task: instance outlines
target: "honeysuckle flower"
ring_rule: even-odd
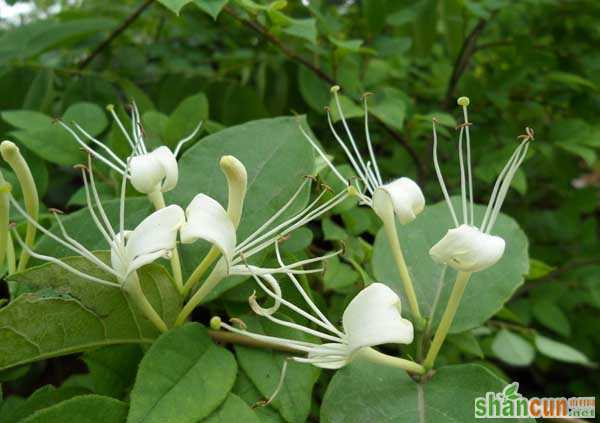
[[[37,253],[28,247],[21,239],[15,230],[14,233],[21,246],[35,258],[54,263],[72,273],[93,282],[110,286],[124,286],[139,268],[160,258],[168,258],[175,247],[178,230],[184,222],[184,213],[180,206],[172,205],[151,213],[134,230],[124,230],[125,206],[125,177],[123,181],[120,202],[119,226],[116,230],[112,226],[101,203],[95,184],[92,167],[91,157],[87,168],[81,167],[85,188],[88,210],[100,236],[104,238],[110,251],[110,265],[104,262],[70,235],[56,211],[53,213],[62,237],[55,234],[42,226],[22,208],[14,198],[10,199],[12,205],[21,215],[41,232],[78,256],[82,257],[114,277],[116,281],[103,279],[84,273],[57,258]]]
[[[288,272],[287,276],[301,295],[311,312],[306,311],[281,296],[281,291],[271,290],[253,273],[256,282],[264,292],[275,300],[277,305],[266,309],[257,304],[255,294],[250,297],[249,302],[253,311],[257,314],[287,328],[318,337],[323,343],[306,342],[288,338],[282,338],[255,333],[223,322],[218,318],[212,320],[211,324],[215,329],[222,328],[264,342],[289,348],[296,351],[306,353],[306,357],[293,357],[292,359],[298,362],[308,363],[320,368],[335,369],[343,367],[361,352],[365,352],[375,346],[389,343],[410,344],[413,340],[413,326],[409,320],[402,318],[400,298],[386,285],[379,283],[373,283],[359,292],[346,307],[342,319],[343,330],[337,329],[318,308],[293,274]],[[276,317],[274,313],[280,304],[318,326],[319,330]],[[277,255],[280,265],[284,266],[278,248]]]
[[[342,148],[358,177],[360,184],[356,181],[357,194],[361,203],[370,206],[383,221],[389,218],[390,211],[402,225],[409,223],[415,219],[417,215],[423,211],[425,204],[425,199],[419,186],[409,178],[402,177],[384,184],[373,149],[368,126],[368,114],[367,95],[363,96],[365,118],[364,122],[366,143],[370,159],[364,159],[350,130],[343,112],[338,95],[339,87],[334,85],[331,90],[334,96],[338,112],[350,144],[351,149],[338,133],[333,125],[329,109],[326,109],[329,127],[335,138]],[[340,181],[347,185],[352,185],[350,181],[339,172],[324,152],[304,129],[300,127],[302,133]]]
[[[460,126],[459,141],[459,157],[461,180],[461,190],[462,222],[457,218],[457,214],[451,202],[439,165],[437,154],[437,144],[436,121],[433,122],[434,157],[434,164],[438,180],[453,220],[455,227],[449,230],[445,236],[429,250],[429,254],[435,262],[447,265],[459,271],[468,272],[476,272],[485,270],[499,261],[505,251],[505,242],[503,238],[490,234],[497,219],[515,173],[526,157],[530,141],[534,139],[533,129],[526,128],[526,134],[519,137],[521,141],[496,180],[486,211],[480,225],[476,226],[474,219],[474,209],[469,128],[471,124],[468,120],[467,107],[470,101],[465,97],[460,97],[457,103],[462,106],[465,122]],[[465,170],[465,156],[462,144],[466,144],[466,173]],[[462,143],[465,137],[466,143]]]
[[[178,183],[178,166],[176,158],[184,144],[192,140],[200,129],[202,122],[186,137],[177,143],[176,147],[172,152],[167,146],[161,146],[149,152],[145,143],[139,111],[135,103],[132,103],[131,120],[131,136],[128,132],[116,113],[112,104],[107,107],[131,147],[132,152],[129,164],[122,160],[106,145],[93,137],[78,124],[74,123],[75,128],[79,131],[80,135],[66,124],[60,121],[59,122],[75,139],[86,151],[121,175],[127,177],[138,192],[145,194],[151,194],[171,191]],[[93,144],[99,147],[99,151],[94,150],[81,138],[80,134]]]

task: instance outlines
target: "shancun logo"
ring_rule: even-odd
[[[485,396],[476,398],[474,404],[474,414],[476,418],[523,418],[572,417],[595,418],[595,397],[573,397],[568,399],[564,397],[542,398],[533,397],[529,398],[523,397],[518,391],[519,386],[518,382],[514,382],[505,386],[501,393],[487,392]]]

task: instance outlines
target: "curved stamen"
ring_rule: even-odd
[[[79,125],[75,122],[72,122],[75,126],[85,137],[93,143],[101,148],[108,154],[110,158],[114,160],[116,163],[126,169],[126,163],[122,160],[107,146],[92,136]]]
[[[175,149],[173,153],[175,157],[177,157],[181,149],[186,143],[190,141],[194,138],[201,128],[203,124],[202,120],[192,132],[192,133],[178,142]]]
[[[466,187],[465,178],[465,173],[463,157],[463,139],[464,127],[461,127],[459,135],[459,160],[460,170],[461,192],[461,197],[463,216],[463,220],[464,224],[468,224],[467,199]]]
[[[108,232],[112,238],[115,238],[115,233],[111,224],[102,206],[100,198],[98,192],[96,188],[91,156],[88,156],[88,165],[89,185],[97,206],[98,211],[102,220],[103,221]],[[86,179],[84,179],[84,184],[86,183]]]
[[[318,146],[316,142],[310,137],[301,125],[298,126],[300,130],[304,136],[325,162],[331,170],[336,176],[340,181],[346,185],[348,185],[348,181],[337,169],[322,150]]]
[[[310,352],[320,344],[316,344],[307,342],[275,337],[273,336],[259,334],[245,330],[238,329],[222,321],[219,325],[230,331],[254,339],[293,349],[302,352]]]
[[[131,138],[128,132],[125,128],[115,111],[113,105],[108,105],[107,109],[114,119],[124,135],[130,146],[132,150],[135,155],[140,154],[138,150],[136,145]]]
[[[368,107],[367,100],[368,94],[363,95],[364,109],[364,120],[365,132],[368,148],[372,163],[375,170],[376,180],[380,186],[383,184],[380,172],[376,158],[373,149],[369,131],[368,116]]]
[[[453,206],[444,181],[438,161],[437,150],[438,140],[437,142],[436,120],[434,119],[432,120],[433,128],[433,157],[434,165],[437,177],[445,199],[453,219],[456,228],[459,226],[459,223]]]
[[[465,130],[466,136],[467,165],[467,172],[469,197],[470,217],[470,225],[473,226],[474,224],[474,209],[473,188],[472,171],[471,158],[470,135],[469,128],[471,124],[468,120],[467,106],[465,105],[463,108],[464,122],[466,126]]]

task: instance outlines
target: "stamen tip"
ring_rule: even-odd
[[[58,214],[62,215],[65,213],[61,210],[56,208],[48,208],[49,211],[54,214]]]
[[[368,100],[366,99],[374,94],[371,92],[366,92],[362,94],[362,99],[364,100]]]
[[[113,104],[109,104],[106,106],[106,110],[110,112],[113,112],[114,110],[114,106]]]
[[[335,93],[339,92],[340,88],[340,86],[338,85],[334,85],[330,88],[330,92],[335,94]]]
[[[458,98],[457,103],[460,106],[465,107],[469,106],[470,102],[470,101],[469,97],[463,96]]]
[[[222,322],[222,319],[218,316],[213,316],[210,320],[210,328],[213,330],[220,330]]]

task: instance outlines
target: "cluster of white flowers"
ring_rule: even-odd
[[[324,202],[325,190],[299,212],[290,213],[299,195],[311,187],[308,179],[303,182],[285,205],[244,240],[238,240],[237,230],[242,218],[247,185],[247,172],[243,164],[233,156],[223,156],[219,164],[227,179],[229,194],[227,208],[206,194],[198,193],[184,210],[178,205],[165,206],[162,193],[173,189],[178,181],[178,166],[176,158],[182,146],[197,135],[200,125],[172,151],[166,145],[149,152],[145,144],[139,111],[134,103],[131,115],[131,130],[127,131],[112,106],[108,108],[131,147],[131,155],[124,160],[78,125],[61,124],[89,154],[88,165],[80,167],[84,183],[88,211],[110,253],[110,263],[105,262],[70,235],[57,212],[55,216],[57,230],[53,232],[43,227],[11,197],[11,203],[35,228],[106,273],[105,279],[81,271],[62,260],[37,253],[13,231],[25,252],[39,259],[51,262],[91,282],[124,289],[153,323],[162,331],[169,329],[144,296],[137,273],[140,267],[162,258],[174,258],[178,237],[183,245],[202,240],[212,244],[212,249],[199,264],[188,281],[178,286],[184,296],[189,296],[175,324],[184,323],[194,308],[226,277],[232,275],[250,276],[267,296],[274,299],[273,306],[266,308],[259,305],[255,295],[249,298],[251,309],[257,314],[285,327],[318,337],[323,343],[306,342],[254,333],[214,318],[211,323],[213,328],[226,330],[305,354],[293,359],[325,368],[341,368],[358,355],[385,362],[372,347],[387,343],[410,344],[413,340],[413,323],[401,316],[401,300],[393,290],[379,282],[368,283],[347,305],[342,318],[342,329],[338,329],[317,306],[296,278],[296,274],[316,272],[323,269],[304,269],[305,265],[320,262],[337,253],[285,264],[279,250],[279,240],[327,212],[350,196],[358,197],[360,203],[369,206],[383,222],[402,279],[415,323],[422,324],[409,272],[403,257],[395,224],[408,225],[425,209],[425,197],[416,182],[404,176],[384,184],[369,135],[367,102],[365,97],[365,133],[368,159],[364,159],[345,119],[338,95],[338,86],[332,90],[348,142],[337,133],[328,110],[327,115],[330,129],[359,178],[355,180],[344,178],[325,153],[304,129],[299,129],[333,172],[347,187]],[[525,158],[533,133],[530,129],[496,181],[484,220],[478,228],[474,224],[469,123],[467,113],[468,99],[461,98],[465,121],[460,127],[459,152],[461,174],[462,224],[458,220],[440,171],[437,156],[437,136],[434,123],[434,164],[440,184],[455,225],[429,252],[433,260],[463,272],[481,271],[496,263],[504,254],[505,240],[490,234],[515,172]],[[95,183],[92,158],[99,160],[122,176],[118,225],[114,228],[103,206]],[[125,194],[128,181],[140,193],[148,195],[157,208],[131,231],[125,227]],[[283,275],[298,290],[310,312],[283,298],[277,275]],[[273,246],[279,266],[272,268],[260,267],[247,262],[252,256]],[[320,329],[301,325],[274,315],[283,305]],[[421,373],[422,366],[397,357],[393,365]],[[211,271],[200,286],[196,285],[212,265]],[[464,163],[463,138],[466,138],[466,173]],[[282,216],[292,215],[280,222]]]

